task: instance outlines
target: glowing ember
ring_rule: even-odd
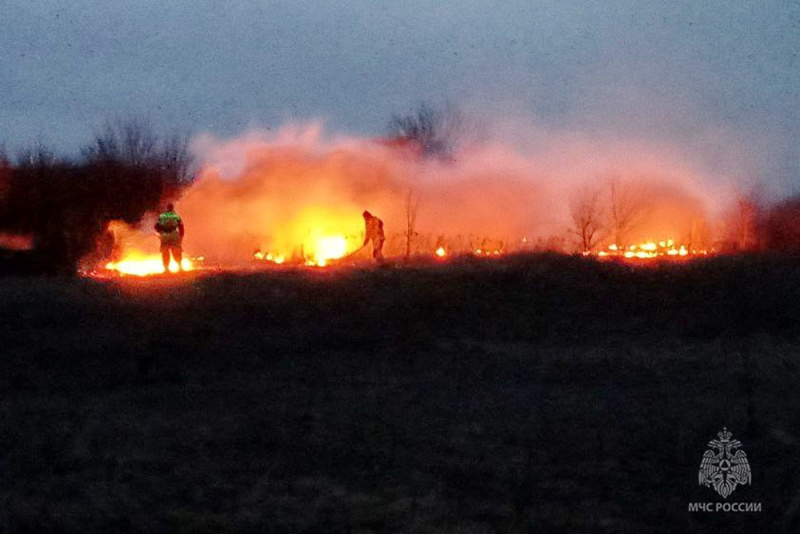
[[[348,252],[348,246],[347,239],[342,236],[328,236],[319,238],[312,242],[309,248],[313,251],[310,255],[302,254],[299,257],[294,254],[292,256],[292,263],[310,266],[326,266],[331,260],[343,258]],[[253,255],[253,259],[263,261],[269,262],[280,265],[286,261],[286,256],[282,254],[264,253],[258,250]],[[300,250],[307,250],[304,245]]]
[[[474,254],[477,256],[499,256],[503,254],[503,250],[501,249],[487,250],[489,249],[479,249],[474,250]]]
[[[135,253],[131,253],[122,260],[115,262],[109,262],[105,267],[109,270],[115,271],[121,274],[137,276],[145,276],[164,273],[161,255],[144,255]],[[181,263],[181,266],[184,271],[191,271],[194,267],[190,259],[184,258]],[[170,263],[169,270],[172,274],[179,272],[178,264],[173,259]]]
[[[604,250],[597,253],[598,257],[621,257],[631,259],[678,258],[687,257],[706,256],[710,252],[704,249],[699,250],[687,248],[685,245],[676,245],[672,239],[657,241],[649,241],[642,243],[628,246],[627,249],[616,244],[611,244]]]
[[[437,248],[435,252],[436,256],[442,258],[446,256],[447,255],[446,251],[443,246],[442,248],[441,246]]]
[[[0,232],[0,249],[16,250],[21,251],[26,250],[30,250],[34,248],[34,239],[32,235],[9,234]]]
[[[256,251],[252,257],[256,260],[262,260],[267,262],[271,262],[277,264],[283,264],[285,261],[285,257],[281,255],[275,255],[271,253],[263,253],[260,251]]]

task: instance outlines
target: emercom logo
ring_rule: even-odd
[[[712,503],[714,502],[700,503],[697,502],[693,503],[689,503],[688,512],[761,512],[761,503],[747,503],[742,502],[726,503],[720,502]]]
[[[751,484],[751,471],[749,461],[740,441],[732,439],[732,435],[725,427],[722,432],[718,432],[718,439],[711,440],[708,444],[709,449],[705,452],[702,458],[698,475],[699,485],[712,488],[725,500],[736,490],[737,486]],[[761,512],[761,503],[727,502],[696,502],[688,504],[688,512]]]
[[[712,440],[707,445],[712,448],[706,451],[701,462],[699,473],[699,484],[707,487],[711,486],[725,499],[735,490],[738,485],[751,484],[751,472],[746,453],[741,449],[742,445],[738,440],[731,440],[732,435],[725,427],[722,432],[718,433],[719,440]]]

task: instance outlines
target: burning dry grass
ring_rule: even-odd
[[[675,158],[665,147],[593,143],[555,135],[548,145],[523,150],[498,140],[461,147],[448,161],[426,158],[404,146],[367,139],[326,139],[318,126],[303,127],[289,126],[274,134],[256,133],[226,142],[201,136],[194,145],[204,165],[196,181],[185,193],[177,207],[188,227],[184,247],[189,255],[204,256],[214,265],[242,265],[256,259],[285,263],[323,265],[358,250],[365,236],[361,212],[366,209],[384,220],[387,239],[384,253],[388,256],[413,255],[433,256],[439,249],[448,254],[495,254],[532,250],[574,251],[568,213],[571,199],[599,185],[596,227],[603,217],[605,228],[594,240],[626,246],[639,241],[671,239],[690,248],[709,248],[711,216],[727,192],[718,187],[713,196],[708,193],[708,175]],[[612,184],[613,202],[607,205],[607,184]],[[128,250],[141,250],[135,243],[127,243]]]
[[[732,187],[678,153],[674,147],[590,139],[554,134],[533,147],[496,138],[458,147],[448,159],[426,158],[406,144],[355,138],[326,138],[319,126],[286,126],[274,133],[254,133],[227,141],[200,136],[194,145],[203,167],[177,204],[188,229],[183,247],[187,256],[206,258],[209,265],[239,268],[256,260],[278,264],[326,266],[359,250],[364,238],[364,209],[383,219],[386,236],[384,256],[450,257],[461,254],[488,256],[534,251],[579,252],[613,254],[612,247],[641,257],[648,253],[641,247],[671,242],[659,256],[705,254],[727,234],[719,215],[733,198]],[[151,230],[153,214],[142,221],[138,234],[117,224],[119,256],[111,267],[150,272],[140,258],[149,254],[157,270],[157,239]]]
[[[795,493],[797,414],[799,275],[796,261],[761,257],[718,258],[684,265],[662,264],[651,269],[558,256],[511,256],[490,263],[473,259],[395,269],[281,269],[257,273],[190,273],[180,276],[114,280],[0,279],[3,343],[0,416],[0,526],[4,532],[405,532],[647,531],[706,531],[710,526],[736,533],[794,528],[798,518],[787,512]],[[705,517],[686,514],[687,503],[712,498],[695,480],[706,441],[724,425],[737,431],[753,464],[754,486],[741,489],[743,499],[764,502],[763,514]]]

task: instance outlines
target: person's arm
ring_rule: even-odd
[[[185,231],[183,221],[182,223],[182,219],[178,224],[178,229],[180,237],[183,238],[184,236]]]

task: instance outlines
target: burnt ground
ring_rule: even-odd
[[[531,256],[378,269],[283,270],[252,273],[203,273],[147,279],[0,278],[0,531],[11,533],[442,532],[798,532],[800,524],[800,261],[792,258],[734,257],[644,268],[560,256]],[[698,469],[707,445],[725,426],[742,442],[752,469],[752,485],[739,486],[726,500],[698,483]],[[688,512],[692,502],[761,503],[761,512]]]

